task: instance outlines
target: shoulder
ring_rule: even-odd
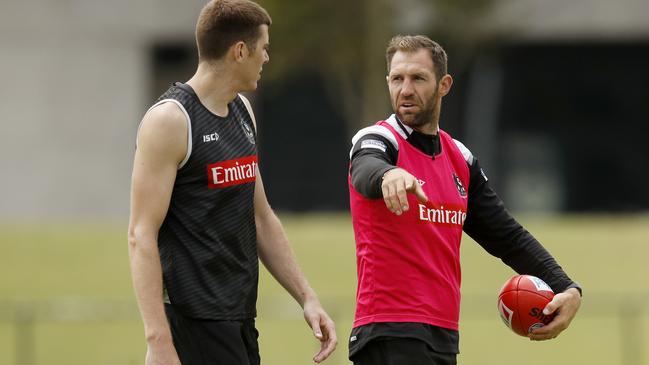
[[[147,131],[162,133],[175,132],[186,130],[187,126],[188,116],[183,105],[172,99],[164,100],[156,104],[147,111],[141,122],[139,132],[140,133]]]
[[[484,182],[488,182],[488,179],[480,164],[478,160],[466,146],[461,142],[455,139],[451,139],[457,147],[460,152],[467,163],[469,168],[469,172],[472,177],[476,176]]]
[[[170,99],[170,100],[157,103],[147,111],[140,124],[137,139],[137,146],[140,150],[144,149],[165,155],[177,156],[184,157],[187,147],[187,141],[189,117],[181,104]]]
[[[459,150],[464,158],[470,166],[474,164],[475,159],[472,153],[463,143],[458,140],[451,138],[452,140]]]
[[[369,139],[374,138],[378,138],[384,140],[390,144],[396,149],[398,150],[399,146],[396,138],[392,132],[387,127],[379,125],[373,125],[362,129],[357,132],[352,139],[352,145],[356,145],[360,141]]]
[[[373,125],[359,130],[352,139],[352,146],[350,150],[350,160],[361,150],[370,151],[374,153],[385,153],[396,156],[399,149],[398,141],[392,133],[387,127],[379,125]]]

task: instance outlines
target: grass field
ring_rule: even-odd
[[[649,298],[649,216],[561,216],[557,217],[525,217],[521,220],[547,247],[571,276],[583,284],[585,297],[582,309],[571,328],[555,341],[534,343],[510,333],[498,318],[495,302],[497,292],[502,284],[513,272],[466,237],[462,249],[463,273],[463,295],[460,364],[631,364],[636,365],[649,364]],[[22,361],[21,365],[142,364],[145,349],[141,327],[131,288],[124,226],[112,224],[1,224],[0,232],[0,364],[12,365]],[[282,219],[302,267],[327,309],[337,322],[339,348],[327,364],[346,364],[347,339],[353,315],[356,279],[353,238],[348,215],[282,215]],[[317,346],[301,316],[299,308],[272,278],[262,269],[258,323],[263,364],[309,364]]]

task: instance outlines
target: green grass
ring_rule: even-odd
[[[514,273],[468,238],[462,242],[463,294],[460,364],[604,364],[649,364],[649,351],[643,347],[649,336],[649,279],[649,216],[561,216],[557,217],[524,217],[521,221],[552,253],[571,276],[583,284],[585,296],[583,307],[571,328],[554,341],[535,344],[508,331],[498,318],[495,302],[501,284]],[[145,349],[141,326],[132,293],[124,226],[111,224],[80,224],[0,224],[0,364],[14,365],[16,343],[26,336],[32,338],[34,365],[117,364],[142,364]],[[347,339],[354,311],[355,267],[353,236],[348,215],[283,215],[282,219],[301,266],[329,312],[336,320],[339,339],[338,350],[328,364],[346,364]],[[261,270],[258,322],[262,360],[265,364],[308,364],[318,345],[303,320],[298,306],[266,272]],[[15,324],[15,312],[35,313],[32,333],[22,334]],[[637,349],[640,358],[629,358]]]

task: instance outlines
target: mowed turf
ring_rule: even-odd
[[[500,321],[496,308],[496,296],[503,282],[514,273],[468,238],[463,241],[463,302],[461,318],[461,347],[460,364],[627,364],[649,364],[649,352],[644,345],[649,339],[649,238],[649,216],[571,216],[529,217],[520,218],[525,225],[553,254],[569,274],[583,284],[585,297],[582,309],[571,328],[554,341],[535,343],[511,333]],[[0,364],[14,365],[17,347],[24,346],[34,365],[83,364],[143,364],[145,346],[131,284],[124,224],[1,224],[0,230]],[[347,339],[353,316],[356,281],[353,236],[349,216],[344,214],[280,215],[301,266],[327,309],[336,320],[339,339],[338,350],[328,364],[346,364]],[[299,307],[262,268],[257,326],[261,332],[260,343],[263,364],[309,364],[318,346],[302,317]]]

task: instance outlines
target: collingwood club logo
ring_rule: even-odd
[[[240,120],[240,124],[249,142],[254,145],[255,143],[254,133],[252,129],[244,120]]]
[[[452,175],[455,182],[456,187],[461,197],[465,197],[467,196],[467,192],[460,179],[456,173],[452,173],[454,174]]]

